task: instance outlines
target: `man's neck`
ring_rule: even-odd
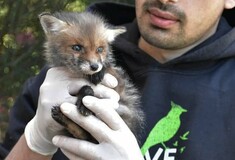
[[[165,63],[169,61],[178,57],[179,57],[187,52],[204,41],[210,37],[216,32],[218,25],[219,20],[216,24],[209,32],[196,42],[191,45],[181,49],[173,50],[169,50],[158,48],[154,46],[153,46],[148,43],[141,37],[140,36],[139,45],[138,43],[139,47],[140,48],[156,60],[160,63]]]

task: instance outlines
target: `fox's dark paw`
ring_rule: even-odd
[[[78,98],[76,104],[78,108],[78,110],[81,114],[85,116],[89,116],[89,115],[93,114],[92,111],[91,111],[83,105],[82,100],[83,97],[89,95],[93,96],[94,94],[94,93],[93,89],[89,86],[86,85],[82,87],[79,91],[77,95]]]
[[[86,116],[92,115],[93,114],[92,111],[91,111],[82,104],[78,107],[79,112],[83,115]]]
[[[51,115],[54,120],[60,124],[66,127],[69,120],[61,111],[59,106],[54,106],[51,110]]]
[[[94,141],[94,139],[89,133],[79,126],[74,122],[65,116],[61,111],[59,106],[54,106],[56,107],[53,107],[51,111],[51,116],[52,114],[53,119],[66,128],[69,134],[76,138],[86,140]]]

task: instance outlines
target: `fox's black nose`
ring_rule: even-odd
[[[99,68],[98,64],[94,63],[90,65],[90,69],[93,71],[95,71]]]

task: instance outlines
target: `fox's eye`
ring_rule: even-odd
[[[102,47],[98,47],[97,49],[97,53],[101,54],[104,50],[104,48]]]
[[[74,45],[73,44],[72,49],[78,52],[81,52],[83,48],[83,46],[79,45]]]

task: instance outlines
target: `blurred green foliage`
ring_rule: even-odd
[[[26,81],[26,79],[39,73],[40,69],[44,64],[42,53],[44,49],[43,48],[44,34],[39,23],[38,16],[41,13],[47,11],[47,12],[64,11],[82,11],[91,3],[101,1],[89,0],[0,0],[0,141],[4,136],[5,130],[7,126],[8,118],[8,114],[11,107],[14,103],[16,97],[20,91],[24,82]],[[110,1],[117,2],[134,3],[134,0],[108,0]]]

